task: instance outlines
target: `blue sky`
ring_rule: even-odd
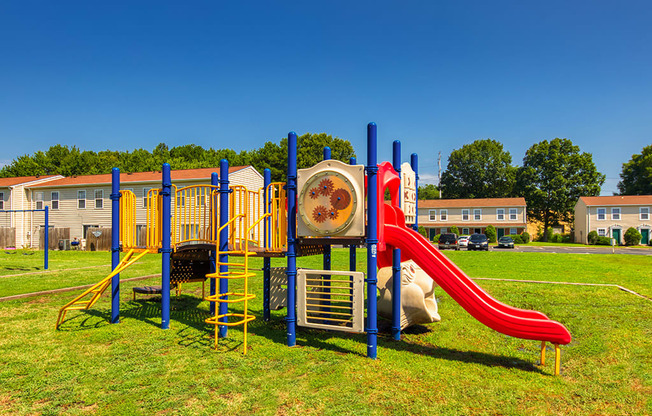
[[[477,139],[490,138],[501,141],[519,165],[527,148],[541,140],[564,136],[593,156],[599,170],[608,176],[602,194],[615,192],[622,164],[652,142],[652,4],[644,1],[495,1],[299,2],[279,1],[217,2],[151,2],[25,1],[0,2],[0,163],[7,163],[18,156],[61,143],[90,150],[152,148],[161,141],[173,146],[194,143],[205,147],[251,149],[289,133],[324,132],[352,141],[361,162],[366,159],[365,124],[375,120],[379,131],[381,160],[391,160],[391,141],[401,139],[405,161],[413,151],[419,153],[422,180],[435,182],[437,153],[441,150],[443,167],[451,151]]]

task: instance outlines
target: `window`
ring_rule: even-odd
[[[606,220],[606,208],[597,208],[597,220]]]
[[[85,209],[86,207],[86,191],[84,190],[78,190],[77,196],[78,208],[79,209]]]
[[[606,228],[598,228],[597,230],[598,236],[604,237],[607,236],[607,232]]]
[[[446,228],[441,228],[440,230],[440,234],[443,234],[448,232],[448,229]]]
[[[469,219],[469,210],[467,209],[463,209],[462,212],[462,220],[464,221],[468,221]]]
[[[3,210],[4,208],[4,192],[0,192],[0,210]]]
[[[505,210],[503,209],[497,209],[496,212],[496,220],[501,221],[503,221],[505,218]]]
[[[149,190],[152,188],[143,188],[143,208],[147,208],[148,204],[148,196]]]
[[[429,210],[429,220],[432,221],[436,221],[436,210]]]
[[[620,220],[621,218],[621,209],[619,208],[611,208],[611,219],[614,220]]]
[[[648,207],[640,207],[639,210],[639,219],[642,220],[649,220],[650,212],[650,208]]]
[[[447,221],[447,209],[444,209],[440,210],[440,220],[443,221]]]
[[[59,209],[59,192],[57,191],[52,191],[51,194],[51,209],[55,210]]]
[[[515,208],[510,208],[509,211],[509,219],[510,221],[514,221],[517,220],[517,209]]]
[[[469,228],[463,228],[462,230],[462,234],[464,235],[468,235],[469,233]]]
[[[103,207],[103,190],[99,189],[100,190],[95,190],[94,194],[95,198],[95,208],[98,209],[102,209]]]
[[[474,221],[480,221],[482,218],[482,210],[480,209],[474,209]]]
[[[510,228],[510,235],[516,235],[518,234],[517,229],[518,228]]]
[[[44,192],[36,192],[35,195],[35,209],[43,209],[43,204]]]

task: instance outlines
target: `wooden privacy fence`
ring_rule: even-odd
[[[11,227],[0,227],[0,248],[15,247],[16,235],[15,228]]]
[[[88,228],[85,238],[86,238],[86,251],[109,251],[111,248],[111,240],[112,232],[111,228]]]
[[[49,228],[48,239],[49,237],[48,246],[48,250],[59,250],[59,240],[66,239],[70,240],[70,228]],[[41,227],[39,231],[39,249],[44,251],[45,245],[45,228]]]

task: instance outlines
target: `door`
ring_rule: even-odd
[[[612,236],[616,241],[615,240],[616,245],[620,245],[621,243],[621,229],[613,229],[612,232]]]
[[[431,240],[432,241],[436,234],[436,229],[434,228],[430,228],[428,229],[429,233],[429,240]]]
[[[497,231],[497,238],[499,239],[505,235],[505,231],[504,228],[498,228]]]
[[[648,229],[641,229],[640,232],[642,237],[641,240],[641,244],[648,244],[650,236],[650,230]]]

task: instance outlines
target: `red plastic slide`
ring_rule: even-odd
[[[460,269],[421,235],[405,226],[403,212],[389,205],[384,203],[385,219],[383,236],[387,245],[401,249],[403,260],[412,259],[447,293],[477,320],[489,327],[504,334],[519,338],[546,341],[558,344],[568,344],[571,339],[571,335],[564,325],[548,318],[544,314],[539,312],[515,308],[497,301],[476,284]],[[383,254],[379,252],[379,260]]]

